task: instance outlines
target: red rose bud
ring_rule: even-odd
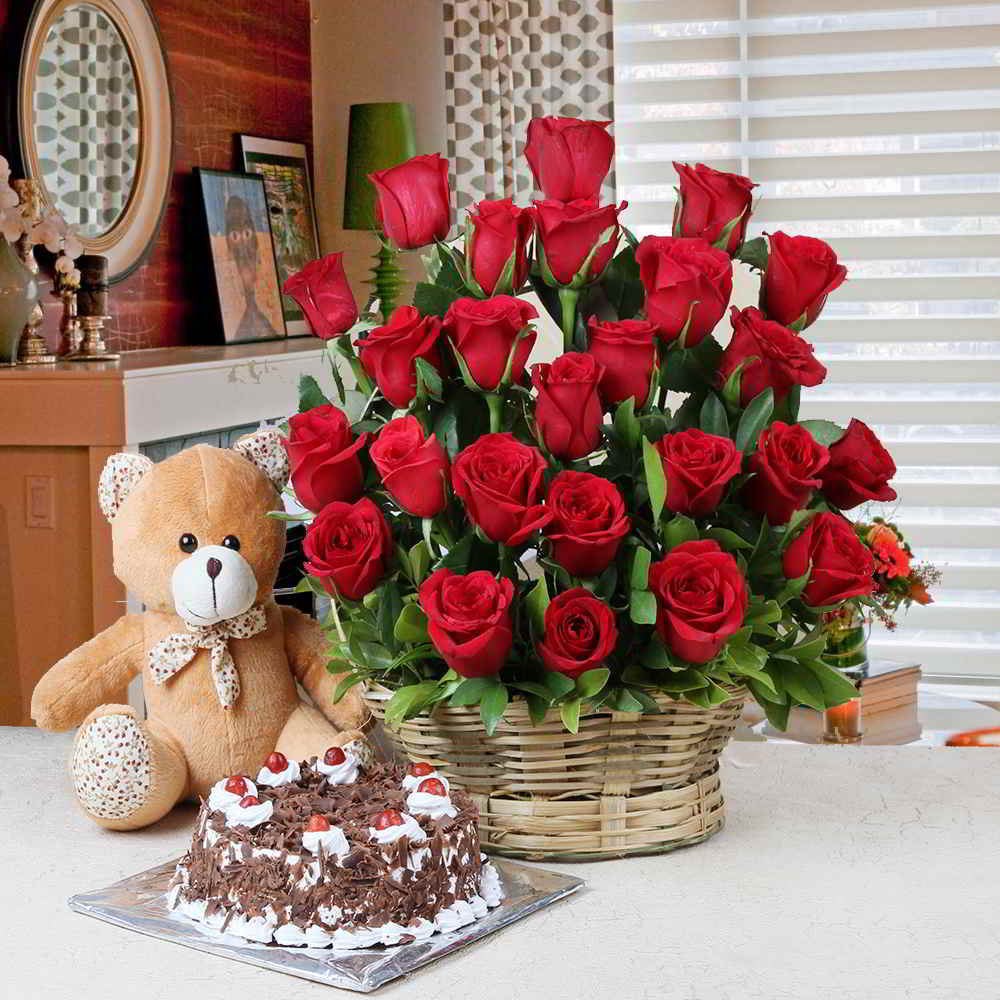
[[[551,520],[551,514],[542,504],[543,478],[548,464],[539,451],[518,441],[509,432],[484,435],[457,455],[452,467],[453,489],[463,504],[468,517],[493,541],[512,547],[524,543]]]
[[[838,604],[849,598],[873,593],[875,565],[871,552],[859,539],[852,525],[840,515],[822,512],[813,516],[802,531],[787,547],[783,556],[783,572],[789,580],[801,577],[811,567],[808,582],[801,596],[805,604],[816,607]]]
[[[746,581],[738,563],[712,539],[683,543],[671,549],[666,558],[652,565],[649,572],[649,587],[656,597],[658,609],[657,630],[666,647],[680,659],[693,663],[705,663],[716,656],[729,638],[742,627],[749,600]]]
[[[446,452],[433,434],[427,438],[419,421],[414,416],[405,416],[391,421],[383,427],[369,453],[386,489],[403,511],[421,518],[432,518],[441,512],[447,504],[447,489],[450,482],[450,468]]]
[[[556,475],[551,482],[547,497],[547,506],[554,516],[545,533],[553,545],[552,558],[574,577],[594,577],[603,572],[615,558],[622,541],[629,531],[630,522],[622,495],[614,483],[593,474],[566,470]]]
[[[741,311],[733,307],[731,311],[732,337],[721,358],[718,375],[720,385],[724,385],[728,378],[739,368],[740,392],[740,405],[744,406],[768,387],[772,388],[776,402],[784,399],[794,385],[813,387],[823,382],[827,373],[825,367],[815,358],[813,346],[797,334],[776,322],[766,319],[758,309],[750,307]]]
[[[428,631],[432,642],[448,666],[464,677],[488,676],[497,673],[502,667],[513,638],[510,617],[510,607],[514,594],[513,583],[504,576],[498,580],[486,570],[460,575],[441,568],[425,580],[419,589],[419,602],[428,619]]]
[[[392,809],[387,809],[376,815],[373,820],[373,825],[376,830],[383,830],[393,826],[400,826],[404,824],[404,818],[400,811]]]
[[[259,798],[253,795],[247,795],[240,800],[239,804],[240,808],[249,808],[260,804]]]
[[[896,466],[891,456],[871,429],[860,420],[852,419],[844,436],[829,447],[830,461],[821,474],[824,493],[828,500],[841,509],[850,509],[866,501],[891,501],[897,499],[896,491],[887,483],[896,473]]]
[[[390,529],[380,509],[367,497],[352,504],[336,502],[327,505],[308,527],[303,543],[306,572],[318,578],[330,594],[337,594],[352,600],[360,600],[381,581],[392,554],[392,541]]]
[[[409,765],[407,771],[408,775],[415,777],[422,777],[433,773],[435,769],[431,764],[424,762],[414,762]]]
[[[265,767],[273,773],[278,774],[284,772],[288,766],[288,760],[286,756],[279,752],[275,751],[269,755],[265,763]]]
[[[822,484],[818,475],[830,459],[827,449],[817,443],[805,428],[777,421],[760,431],[757,450],[747,459],[748,470],[754,474],[742,491],[743,502],[751,509],[765,517],[771,525],[786,524],[795,511],[807,505],[814,490]]]
[[[679,341],[682,347],[694,347],[710,334],[724,314],[732,293],[732,264],[727,254],[701,239],[647,236],[641,242],[636,252],[641,281],[646,293],[646,316],[665,341]]]
[[[308,820],[303,829],[307,832],[324,832],[330,830],[331,826],[327,818],[324,815],[314,814]]]
[[[606,130],[612,123],[560,117],[533,118],[528,125],[524,154],[534,176],[537,187],[549,199],[566,202],[580,199],[597,198],[603,181],[609,171],[614,153],[614,141]]]
[[[767,264],[761,291],[761,309],[772,320],[798,330],[804,329],[813,323],[819,315],[829,294],[844,282],[847,272],[830,246],[821,240],[805,236],[790,237],[781,232],[769,234],[769,250]]]
[[[534,209],[516,207],[511,199],[481,201],[467,216],[465,241],[466,281],[471,288],[475,283],[486,297],[498,294],[513,294],[519,290],[527,278],[529,267],[527,245],[534,227]]]
[[[346,760],[346,755],[343,749],[337,745],[329,748],[325,751],[323,759],[325,764],[330,767],[342,765]]]
[[[599,207],[596,199],[568,201],[535,201],[536,229],[543,277],[548,284],[578,288],[599,279],[616,251],[621,231],[618,216],[628,203]]]
[[[549,604],[544,615],[544,636],[536,649],[546,669],[576,678],[586,671],[600,667],[615,648],[618,636],[614,613],[609,606],[582,588],[574,588],[557,596]]]
[[[601,440],[600,429],[603,419],[603,412],[598,391],[598,383],[605,370],[592,354],[566,353],[555,359],[552,364],[537,364],[532,367],[532,381],[537,393],[535,410],[536,434],[550,454],[562,460],[571,461],[585,456],[596,450]]]
[[[326,404],[289,417],[289,438],[282,440],[290,462],[290,478],[297,498],[302,505],[315,514],[332,501],[354,501],[362,492],[363,472],[358,453],[367,442],[367,434],[354,439],[347,416],[336,407]]]
[[[631,396],[637,410],[644,406],[650,394],[652,377],[656,356],[655,334],[657,329],[646,320],[634,319],[602,322],[592,315],[588,323],[588,351],[603,368],[599,383],[599,394],[605,408],[615,407]]]
[[[451,225],[451,211],[447,161],[437,154],[414,157],[396,166],[369,174],[368,178],[376,189],[376,217],[387,237],[400,249],[413,249],[446,239]]]
[[[358,320],[358,309],[342,265],[342,253],[334,253],[310,262],[300,271],[286,280],[282,289],[284,294],[294,299],[305,315],[314,335],[323,339],[330,339],[347,331]]]
[[[538,316],[537,310],[528,302],[507,295],[500,295],[487,299],[463,298],[451,303],[444,321],[443,329],[457,353],[463,360],[474,383],[471,387],[492,392],[502,384],[520,383],[527,359],[535,343],[536,333],[529,323]]]
[[[748,178],[735,174],[718,171],[703,164],[692,166],[674,162],[679,178],[679,194],[673,221],[673,236],[702,239],[733,256],[744,241],[752,205],[752,189],[757,186]]]
[[[730,438],[709,434],[695,428],[665,435],[654,444],[662,459],[667,485],[666,508],[676,513],[700,517],[707,515],[717,508],[729,481],[740,473],[742,454]]]
[[[232,776],[227,779],[224,788],[226,792],[235,795],[244,796],[247,792],[247,781],[241,776]]]
[[[447,796],[447,791],[443,783],[439,780],[435,778],[428,778],[418,785],[417,791],[421,793],[442,797]]]
[[[360,361],[367,374],[374,379],[384,397],[397,409],[407,408],[416,394],[416,358],[423,358],[436,369],[442,369],[438,341],[441,321],[435,316],[422,316],[414,306],[401,306],[394,311],[385,325],[370,330],[364,339],[358,342]]]

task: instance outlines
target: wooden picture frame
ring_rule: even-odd
[[[266,192],[280,285],[306,265],[320,256],[319,236],[309,170],[307,149],[304,143],[241,134],[237,136],[243,168],[247,172],[263,177]],[[282,308],[287,332],[289,336],[310,335],[311,329],[298,304],[290,297],[282,295]]]

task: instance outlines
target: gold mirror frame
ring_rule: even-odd
[[[171,89],[164,51],[155,20],[145,0],[36,0],[23,33],[18,71],[16,116],[22,172],[41,183],[47,203],[54,203],[44,186],[35,139],[33,100],[36,73],[43,45],[51,27],[66,9],[84,3],[101,11],[115,25],[125,44],[134,71],[139,109],[139,157],[126,207],[108,231],[96,237],[80,236],[86,252],[108,256],[110,282],[122,280],[143,261],[156,237],[169,194],[172,171],[174,126]]]

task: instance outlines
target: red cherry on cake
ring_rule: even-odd
[[[245,796],[248,788],[245,778],[241,776],[233,776],[228,778],[224,787],[225,791],[234,795]]]
[[[424,762],[415,762],[409,765],[407,773],[413,777],[423,777],[433,773],[435,769],[431,764]]]
[[[322,832],[327,831],[331,828],[329,822],[326,817],[318,814],[315,814],[310,817],[305,826],[306,832]]]
[[[393,826],[399,826],[404,824],[404,818],[400,811],[392,809],[388,809],[376,815],[373,821],[373,825],[376,830],[383,830]]]
[[[447,795],[447,791],[443,783],[439,780],[435,778],[428,778],[420,783],[417,789],[418,792],[436,796],[443,797]]]
[[[248,808],[256,806],[260,804],[260,800],[256,796],[250,795],[246,795],[240,800],[239,804],[240,808]]]
[[[279,752],[275,751],[269,755],[265,763],[265,767],[273,773],[278,774],[283,773],[288,767],[288,760],[286,756]]]
[[[323,757],[324,763],[328,766],[336,766],[342,764],[346,761],[346,755],[341,747],[335,746],[327,749]]]

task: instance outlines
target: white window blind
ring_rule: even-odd
[[[870,645],[875,655],[921,661],[926,674],[1000,679],[1000,28],[1000,4],[887,2],[874,11],[865,0],[705,0],[690,6],[667,0],[615,0],[617,178],[620,196],[630,203],[627,219],[639,235],[670,232],[676,177],[670,161],[699,162],[749,176],[760,184],[751,237],[766,230],[818,236],[829,241],[849,270],[848,282],[832,296],[821,319],[805,333],[830,371],[824,386],[803,392],[802,415],[845,422],[854,414],[874,427],[896,459],[898,504],[874,506],[868,513],[892,517],[902,527],[918,556],[932,560],[945,572],[932,606],[911,608],[893,634],[876,628]]]

